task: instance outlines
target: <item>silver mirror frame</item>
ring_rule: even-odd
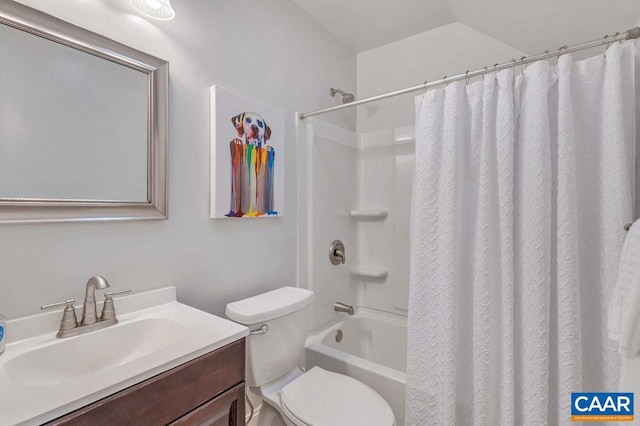
[[[11,0],[0,0],[0,23],[79,50],[84,52],[145,73],[149,76],[148,119],[148,171],[147,202],[119,202],[95,200],[58,200],[14,199],[0,200],[0,224],[89,221],[152,220],[167,219],[168,91],[168,62],[132,48],[37,10]]]

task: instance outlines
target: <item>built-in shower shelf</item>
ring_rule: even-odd
[[[388,270],[384,268],[379,267],[365,266],[355,266],[350,268],[351,274],[358,276],[362,278],[379,279],[385,279],[388,275]]]
[[[350,216],[356,220],[365,221],[374,221],[383,220],[389,215],[387,210],[350,210]]]

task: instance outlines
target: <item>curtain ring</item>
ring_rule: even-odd
[[[514,58],[512,58],[510,62],[512,63],[511,67],[513,68],[514,75],[516,71],[515,69],[517,66],[517,60]]]
[[[618,37],[620,34],[621,33],[617,32],[613,35],[614,39]],[[625,38],[620,38],[622,39],[618,40],[621,45],[625,40]]]
[[[446,88],[447,85],[448,87],[448,82],[446,81],[447,77],[446,74],[442,79],[442,81]]]
[[[557,50],[558,50],[558,56],[561,56],[562,55],[562,51],[568,49],[568,46],[566,45],[562,45],[564,46],[560,46]]]
[[[484,70],[482,74],[483,77],[487,75],[486,74],[488,71],[488,67],[486,66],[484,66],[483,69]]]
[[[428,81],[425,80],[423,85],[424,91],[425,94],[427,91],[427,89]]]
[[[469,79],[470,81],[469,75],[468,75],[470,71],[468,69],[465,73],[465,76],[466,84],[469,84]]]
[[[526,58],[526,56],[522,56],[520,59],[520,62],[522,70],[521,73],[525,73],[523,72],[526,70],[527,64],[523,62]]]
[[[606,58],[606,53],[609,47],[610,47],[610,43],[606,41],[609,37],[609,35],[605,34],[605,35],[603,38],[603,54]]]

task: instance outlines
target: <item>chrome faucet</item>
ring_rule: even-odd
[[[97,275],[90,278],[87,283],[86,286],[85,298],[83,304],[83,311],[80,325],[90,325],[98,322],[98,318],[96,312],[95,290],[109,288],[110,286],[107,280],[103,276]]]
[[[69,299],[63,302],[55,303],[41,306],[41,310],[63,306],[65,307],[59,330],[56,336],[57,338],[69,337],[104,328],[111,325],[117,324],[117,320],[112,297],[116,295],[130,292],[132,290],[125,290],[105,293],[105,299],[102,314],[99,319],[96,312],[95,290],[109,288],[109,283],[104,277],[97,275],[90,278],[86,285],[86,293],[83,307],[82,320],[78,323],[74,306],[75,299]]]
[[[336,302],[334,305],[334,310],[338,312],[344,312],[349,314],[350,315],[354,315],[355,311],[352,305],[347,305],[341,302]]]

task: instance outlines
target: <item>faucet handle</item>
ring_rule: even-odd
[[[125,290],[113,291],[104,293],[104,295],[106,298],[110,298],[113,296],[132,292],[131,291],[131,289],[127,289]]]
[[[330,260],[333,265],[339,265],[340,263],[345,264],[346,260],[345,249],[344,243],[340,240],[336,240],[331,243],[329,250],[329,254]]]
[[[63,306],[65,306],[65,309],[70,306],[72,307],[75,302],[75,299],[68,299],[63,302],[59,302],[50,304],[43,305],[39,308],[42,310]]]
[[[75,303],[75,299],[69,299],[63,302],[59,302],[40,306],[42,310],[63,306],[65,306],[63,313],[63,315],[58,333],[59,336],[62,330],[68,330],[76,328],[78,324],[76,313],[73,304]]]
[[[105,293],[105,301],[104,301],[102,313],[100,317],[100,321],[111,320],[116,320],[116,315],[114,305],[112,297],[118,295],[131,292],[131,289],[115,291]]]

